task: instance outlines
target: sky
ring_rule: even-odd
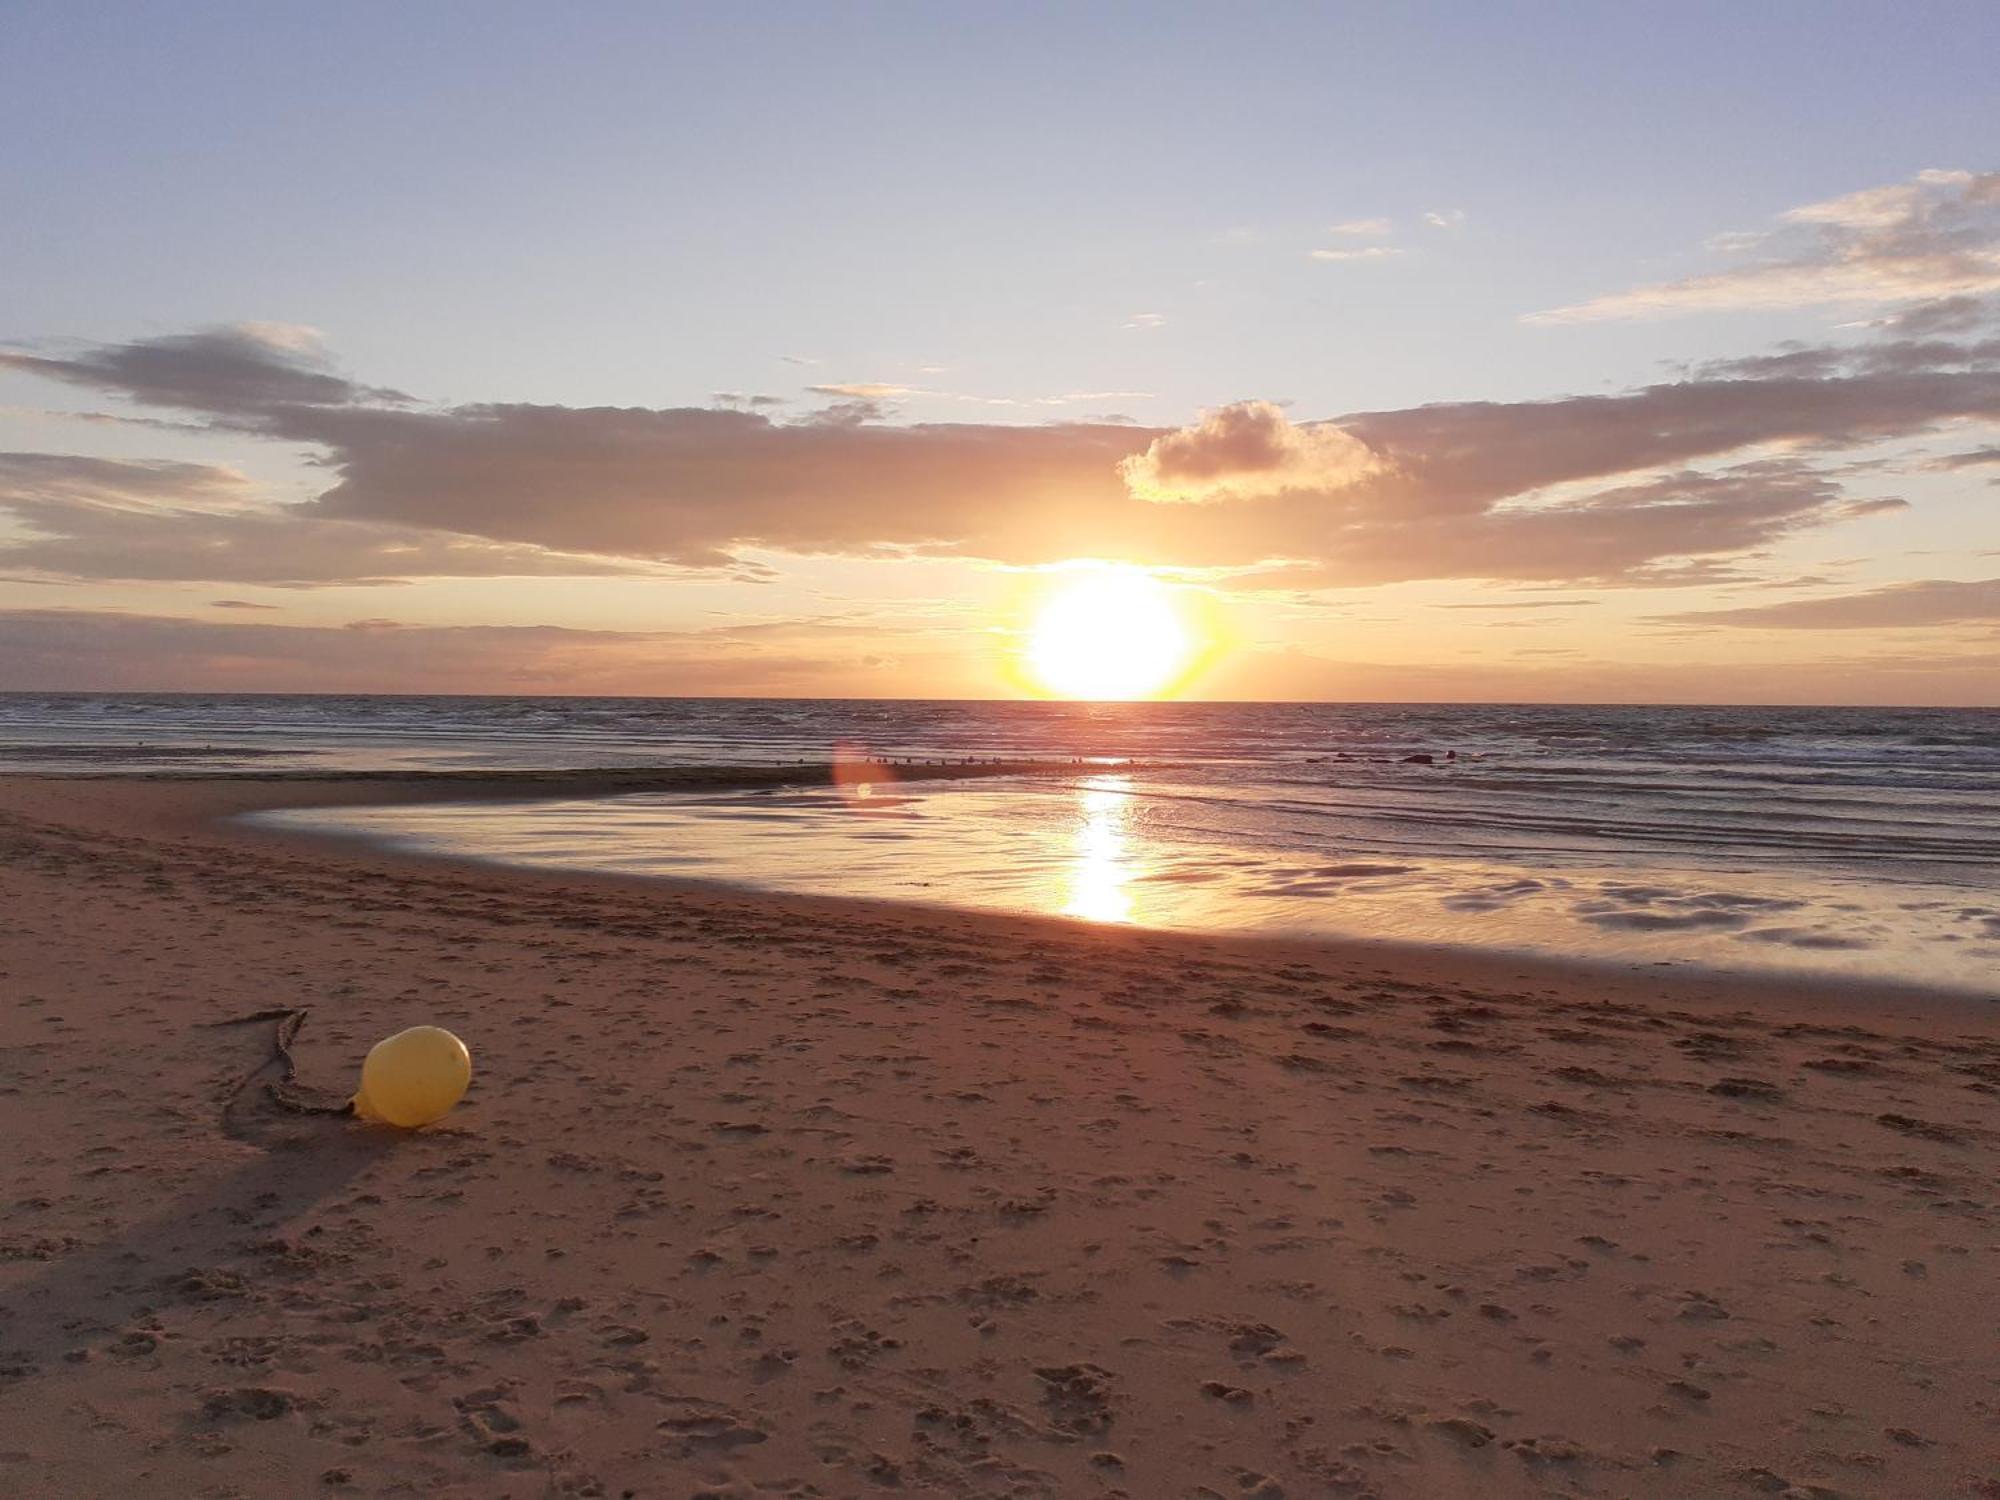
[[[1045,601],[1098,560],[1157,577],[1203,646],[1176,692],[1223,699],[2000,704],[2000,12],[1989,4],[1849,4],[953,5],[0,4],[0,688],[987,697],[1048,690],[1020,668]]]

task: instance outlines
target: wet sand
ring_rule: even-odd
[[[1582,970],[1465,955],[1251,942],[440,862],[214,822],[232,810],[438,796],[423,778],[0,778],[0,1493],[28,1496],[1250,1496],[2000,1495],[1999,1010],[1904,992]],[[445,1125],[411,1135],[281,1111],[237,1083],[268,1054],[269,1024],[213,1024],[288,1004],[311,1009],[295,1050],[304,1083],[344,1092],[374,1039],[418,1021],[458,1030],[475,1054],[473,1093]],[[459,778],[453,795],[525,795],[491,778]]]

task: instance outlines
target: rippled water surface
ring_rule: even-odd
[[[1055,782],[1033,778],[798,791],[279,815],[479,857],[1072,915],[1087,921],[1405,938],[1648,962],[1807,969],[1911,979],[2000,994],[2000,712],[1709,708],[1188,704],[1102,705],[790,701],[20,696],[0,697],[0,759],[45,767],[546,766],[988,756],[1141,760]]]

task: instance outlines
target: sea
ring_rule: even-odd
[[[1057,916],[1080,922],[1331,939],[1412,942],[1624,964],[1894,981],[2000,998],[2000,710],[1492,705],[985,702],[506,697],[0,694],[0,769],[68,772],[552,768],[844,761],[857,768],[832,787],[272,812],[264,820],[470,859]],[[880,760],[1043,760],[1059,773],[947,781],[872,779],[867,766]]]

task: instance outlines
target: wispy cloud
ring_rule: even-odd
[[[1360,246],[1336,246],[1311,249],[1307,255],[1315,261],[1334,263],[1382,261],[1404,257],[1412,253],[1407,247],[1391,244],[1373,244]],[[1394,223],[1387,216],[1346,221],[1329,226],[1326,233],[1343,238],[1385,240],[1394,233]],[[1433,229],[1456,230],[1464,224],[1465,214],[1460,210],[1433,210],[1422,215],[1421,223]]]
[[[1903,307],[1875,325],[1912,338],[1923,338],[1971,333],[1990,323],[2000,322],[2000,311],[1993,303],[1973,295],[1958,295]]]
[[[1504,610],[1536,610],[1560,608],[1591,607],[1599,601],[1587,599],[1543,599],[1539,600],[1521,600],[1485,603],[1479,602],[1461,602],[1440,604],[1436,607],[1458,610],[1495,611]]]
[[[2000,466],[2000,444],[1947,456],[1937,461],[1937,467],[1952,470],[1975,467]]]
[[[1122,326],[1127,329],[1154,329],[1165,325],[1167,321],[1164,315],[1154,312],[1140,312],[1132,315]]]
[[[1132,390],[1093,390],[1022,396],[992,396],[898,384],[865,382],[808,386],[810,393],[836,398],[842,404],[832,410],[853,410],[865,404],[871,413],[870,421],[888,416],[890,402],[915,399],[997,408],[1059,407],[1151,399],[1151,392]],[[784,404],[776,401],[760,401],[754,404]],[[719,403],[725,405],[749,405],[754,403]]]
[[[89,690],[399,692],[496,692],[823,693],[830,682],[865,692],[892,648],[904,659],[894,685],[907,691],[927,651],[924,632],[890,630],[844,631],[838,626],[727,635],[709,631],[625,631],[538,626],[432,626],[376,618],[325,626],[90,610],[0,610],[0,690],[60,686]]]
[[[814,394],[852,400],[885,401],[923,393],[916,388],[900,384],[877,382],[814,384],[807,388]]]
[[[1894,584],[1863,592],[1761,606],[1693,611],[1655,617],[1660,623],[1774,629],[1882,629],[1943,627],[1985,622],[2000,623],[2000,578],[1968,581],[1922,580]]]
[[[1908,182],[1873,188],[1788,210],[1768,233],[1730,237],[1725,243],[1732,251],[1762,253],[1748,264],[1611,294],[1527,316],[1526,322],[1558,323],[1661,317],[1702,311],[1783,308],[1852,303],[1888,303],[1989,293],[2000,289],[2000,172],[1926,170]]]
[[[1376,261],[1401,257],[1409,253],[1404,248],[1392,246],[1377,245],[1349,249],[1341,248],[1317,248],[1309,251],[1309,259],[1326,262],[1355,262]]]

